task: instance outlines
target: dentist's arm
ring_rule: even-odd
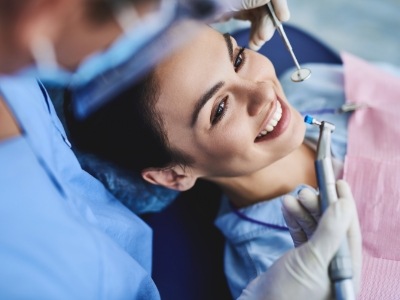
[[[337,188],[339,200],[328,207],[319,220],[318,225],[313,228],[315,221],[313,214],[316,215],[318,205],[315,195],[308,194],[305,201],[300,202],[292,197],[286,198],[283,204],[288,225],[297,235],[297,247],[287,253],[277,261],[273,265],[267,272],[254,279],[244,290],[238,300],[271,299],[331,299],[331,284],[328,274],[328,267],[330,262],[343,240],[347,236],[352,257],[354,275],[353,279],[356,293],[359,289],[361,269],[361,236],[356,209],[351,191],[347,183],[343,181],[338,181]],[[307,202],[308,208],[302,203]],[[293,228],[294,223],[298,224]]]
[[[282,22],[288,21],[290,17],[289,9],[287,4],[287,0],[222,0],[226,2],[226,6],[230,11],[235,12],[233,16],[235,19],[247,20],[251,22],[251,31],[250,35],[249,48],[256,51],[260,49],[266,41],[268,41],[273,35],[275,28],[271,18],[266,8],[266,4],[271,1],[273,5],[276,16]]]

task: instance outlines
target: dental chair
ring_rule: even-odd
[[[158,287],[163,300],[193,300],[232,299],[224,276],[223,263],[224,240],[222,235],[213,224],[218,211],[221,193],[216,187],[211,184],[199,181],[192,190],[179,194],[174,202],[160,212],[143,214],[142,217],[153,230],[154,234],[153,247],[153,279]],[[294,26],[287,24],[284,27],[300,65],[313,62],[336,64],[342,64],[339,55],[316,38]],[[278,76],[295,65],[277,32],[270,41],[265,44],[259,52],[265,55],[273,62]],[[240,45],[247,45],[249,34],[249,29],[243,29],[232,34]]]

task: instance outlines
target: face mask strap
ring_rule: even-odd
[[[56,69],[58,66],[55,50],[53,45],[49,38],[42,35],[37,35],[39,36],[34,37],[30,44],[30,51],[32,55],[36,65],[37,69]]]
[[[134,27],[141,23],[146,24],[158,23],[163,24],[164,21],[175,17],[176,11],[178,4],[177,0],[161,0],[158,9],[152,12],[147,13],[145,16],[141,17],[139,15],[133,4],[128,1],[121,1],[115,4],[113,9],[114,13],[114,17],[117,22],[122,30],[127,36],[131,32]]]
[[[118,24],[125,34],[127,34],[130,30],[132,28],[139,22],[140,22],[140,18],[136,10],[132,4],[129,4],[125,3],[123,7],[117,8],[115,10],[114,17]]]

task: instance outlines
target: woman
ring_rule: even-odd
[[[316,179],[314,171],[314,150],[303,142],[306,129],[302,116],[287,100],[270,61],[262,55],[240,47],[231,36],[223,35],[205,26],[198,37],[166,60],[134,88],[84,122],[74,121],[70,115],[69,126],[74,141],[82,150],[94,153],[124,168],[140,171],[144,179],[151,183],[182,191],[190,189],[198,179],[208,180],[220,186],[232,205],[221,208],[221,213],[216,222],[227,238],[225,269],[233,296],[237,297],[248,282],[264,271],[286,251],[294,246],[281,213],[280,196],[290,193],[296,193],[305,186],[316,187]]]
[[[299,183],[306,183],[315,186],[315,178],[313,166],[308,167],[313,160],[313,151],[302,143],[305,131],[305,125],[300,114],[290,106],[286,99],[270,61],[261,55],[238,46],[234,40],[227,35],[223,36],[210,28],[205,28],[201,36],[163,63],[140,87],[138,99],[146,99],[139,104],[128,101],[127,105],[149,105],[135,113],[147,122],[151,122],[159,136],[157,141],[149,141],[156,138],[145,136],[141,149],[149,148],[155,153],[161,153],[151,149],[150,143],[165,143],[166,151],[165,158],[151,157],[146,158],[155,162],[136,162],[133,156],[127,164],[141,169],[144,178],[149,181],[182,191],[192,187],[198,177],[218,183],[230,197],[235,206],[241,207],[288,192]],[[294,173],[291,180],[283,184],[275,173],[286,169]],[[301,157],[305,164],[293,170],[292,161]],[[253,186],[259,186],[256,181],[275,183],[255,190]],[[104,138],[108,132],[113,132],[113,124],[109,124],[101,134]],[[121,120],[115,127],[127,125],[135,120]],[[81,146],[94,147],[92,141],[81,141]],[[103,145],[101,152],[114,152]],[[133,153],[125,149],[117,149],[122,153]],[[89,122],[97,127],[100,120]],[[249,184],[252,188],[246,188]]]

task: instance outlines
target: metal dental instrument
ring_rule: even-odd
[[[313,115],[318,114],[316,115],[327,114],[338,114],[351,113],[357,110],[369,108],[368,104],[361,102],[362,103],[349,102],[341,105],[340,107],[336,108],[328,108],[314,109],[310,109],[299,111],[303,115]]]
[[[332,166],[331,147],[331,134],[335,128],[334,124],[324,121],[319,121],[308,115],[303,119],[306,123],[319,126],[320,132],[317,149],[315,165],[318,186],[319,188],[319,198],[322,212],[333,202],[337,201],[338,198],[336,188],[336,182]],[[352,281],[352,264],[347,239],[345,239],[330,263],[329,269],[329,273],[333,286],[335,299],[340,300],[351,300],[355,299],[355,294]]]
[[[290,43],[286,35],[282,25],[278,18],[276,17],[271,1],[267,3],[267,7],[271,16],[274,25],[279,33],[291,56],[294,62],[297,69],[291,76],[291,80],[295,82],[301,82],[309,78],[311,74],[311,70],[310,70],[306,68],[301,68],[296,58]]]

